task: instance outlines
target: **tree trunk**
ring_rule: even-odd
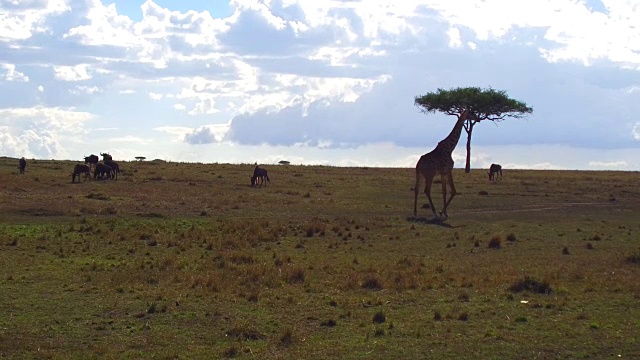
[[[465,173],[470,173],[470,163],[471,143],[471,139],[473,127],[474,123],[472,121],[467,129],[465,129],[467,133],[466,152],[466,156]]]

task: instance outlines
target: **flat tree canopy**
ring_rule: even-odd
[[[465,121],[464,128],[467,134],[467,154],[466,159],[465,172],[470,172],[470,163],[471,141],[473,127],[481,121],[486,120],[497,122],[510,118],[523,118],[534,111],[532,108],[527,106],[526,103],[510,98],[505,91],[499,91],[491,88],[487,89],[482,89],[478,87],[466,87],[447,90],[439,89],[435,92],[431,92],[425,95],[415,97],[415,105],[421,108],[422,112],[441,112],[448,115],[460,116],[465,110],[469,110],[472,115]]]

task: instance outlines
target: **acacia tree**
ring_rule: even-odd
[[[421,108],[421,111],[433,113],[437,111],[449,115],[460,116],[465,110],[469,110],[472,115],[468,117],[464,124],[464,128],[467,134],[466,150],[467,150],[465,169],[466,174],[470,172],[471,139],[474,126],[478,123],[484,120],[489,120],[495,122],[499,122],[508,118],[524,118],[528,114],[532,113],[533,109],[527,106],[526,103],[510,98],[505,91],[498,91],[491,88],[487,89],[483,89],[476,87],[468,87],[464,88],[456,88],[448,90],[439,89],[435,92],[431,92],[425,95],[415,97],[415,105]]]

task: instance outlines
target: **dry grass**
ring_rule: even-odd
[[[0,314],[0,358],[35,358],[173,358],[250,357],[269,358],[569,358],[638,357],[639,318],[638,243],[640,199],[636,173],[608,172],[507,171],[503,181],[489,185],[484,171],[454,174],[460,195],[451,203],[448,221],[433,221],[425,208],[413,219],[413,170],[287,166],[267,166],[272,181],[267,187],[248,187],[253,165],[122,162],[123,174],[117,181],[92,181],[70,184],[71,161],[30,161],[25,175],[18,175],[13,159],[0,159]],[[499,239],[500,251],[490,244]]]

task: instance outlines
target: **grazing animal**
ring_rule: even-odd
[[[115,162],[111,160],[109,160],[104,162],[105,164],[111,167],[112,171],[111,175],[112,179],[117,180],[118,175],[120,172],[118,163]]]
[[[498,175],[501,180],[502,178],[502,166],[498,164],[491,164],[488,174],[489,178],[490,181],[494,181],[498,179]]]
[[[101,156],[103,156],[103,162],[112,161],[112,156],[108,153],[100,153]]]
[[[72,174],[72,184],[73,182],[74,184],[76,176],[78,178],[78,182],[80,182],[80,176],[81,174],[85,174],[84,179],[83,181],[87,181],[85,180],[90,176],[91,168],[89,165],[85,164],[76,164],[74,168],[74,170]]]
[[[105,164],[101,163],[97,163],[94,172],[94,179],[100,178],[101,179],[111,179],[112,169],[111,167]]]
[[[452,173],[454,162],[452,157],[452,153],[456,146],[460,137],[462,128],[465,122],[472,114],[466,109],[459,117],[454,127],[448,136],[439,143],[433,151],[421,156],[416,166],[416,178],[414,190],[414,216],[417,216],[417,203],[419,188],[420,178],[424,177],[426,182],[425,189],[425,193],[429,201],[430,208],[436,218],[437,216],[431,196],[431,188],[434,177],[439,173],[441,176],[443,203],[443,209],[441,213],[446,218],[448,217],[447,208],[456,194]],[[447,199],[447,185],[449,185],[451,192],[449,199]]]
[[[18,167],[19,171],[20,174],[24,174],[26,169],[26,160],[23,156],[19,161]]]
[[[98,163],[99,159],[97,155],[92,154],[89,156],[85,156],[84,158],[85,164],[89,164],[90,169],[95,168],[96,164]]]
[[[256,166],[253,175],[250,177],[251,181],[251,186],[253,186],[258,185],[258,181],[260,181],[260,186],[265,185],[266,187],[265,178],[267,182],[271,182],[270,181],[267,170]]]

